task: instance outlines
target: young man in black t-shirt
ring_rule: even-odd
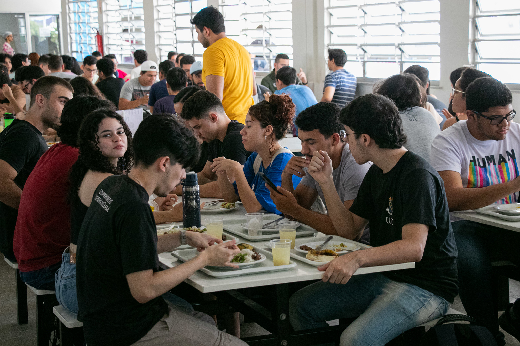
[[[114,77],[115,68],[115,64],[111,59],[107,58],[103,58],[96,61],[96,66],[98,70],[99,76],[99,80],[96,85],[100,91],[104,94],[107,99],[114,103],[115,107],[117,108],[119,104],[119,100],[122,87],[125,83],[123,79]]]
[[[13,251],[13,237],[22,190],[28,177],[39,159],[47,149],[47,145],[41,133],[49,128],[58,129],[62,110],[66,102],[72,98],[73,89],[68,82],[60,78],[52,76],[46,76],[37,80],[31,90],[31,104],[24,120],[15,120],[0,133],[0,250],[10,261],[16,261]]]
[[[226,114],[219,98],[209,91],[201,90],[186,100],[180,115],[195,132],[195,134],[208,144],[208,160],[203,170],[198,173],[198,182],[200,186],[200,193],[201,197],[221,197],[217,182],[217,175],[210,169],[214,158],[223,157],[236,161],[243,165],[248,157],[250,153],[245,150],[240,133],[244,125],[234,120],[230,120]]]
[[[318,269],[324,272],[321,282],[309,286],[297,292],[290,300],[290,316],[293,327],[298,330],[327,326],[325,321],[340,318],[357,318],[342,334],[340,344],[345,345],[359,344],[384,345],[407,330],[445,314],[457,293],[456,247],[449,219],[449,210],[442,180],[436,171],[422,158],[402,147],[406,140],[402,127],[398,110],[391,100],[381,95],[366,95],[351,102],[341,113],[341,120],[345,127],[347,138],[351,152],[358,164],[373,162],[362,183],[357,196],[349,212],[339,200],[333,181],[331,160],[325,151],[315,152],[307,172],[319,183],[325,197],[330,217],[335,224],[346,223],[351,232],[350,238],[355,239],[370,221],[372,248],[352,252],[339,257]],[[377,265],[390,265],[407,262],[416,262],[414,269],[353,276],[358,268]]]
[[[133,143],[136,165],[127,176],[113,176],[106,179],[99,185],[95,192],[78,237],[77,266],[77,288],[79,311],[78,317],[83,323],[86,343],[91,346],[100,345],[210,345],[246,345],[241,340],[220,331],[213,325],[180,308],[168,304],[161,296],[206,265],[237,267],[229,262],[239,250],[232,241],[225,243],[205,234],[184,231],[163,235],[158,238],[153,216],[148,204],[149,195],[153,193],[161,197],[166,196],[185,175],[184,167],[194,163],[198,155],[198,144],[191,131],[169,115],[155,115],[144,120],[136,131]],[[158,253],[172,250],[185,243],[199,249],[202,253],[192,260],[167,270],[159,271],[158,262]],[[118,142],[119,136],[114,134],[114,140]]]

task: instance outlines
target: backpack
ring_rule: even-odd
[[[418,345],[425,346],[497,346],[496,340],[488,329],[479,323],[472,317],[464,315],[451,314],[453,315],[447,315],[439,320],[434,327],[430,328],[425,334]],[[453,322],[470,322],[468,323],[451,323]]]

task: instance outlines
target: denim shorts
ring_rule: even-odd
[[[60,304],[72,313],[77,314],[78,312],[78,306],[76,286],[76,264],[70,263],[70,254],[67,249],[63,254],[61,266],[55,275],[55,290],[57,299]]]

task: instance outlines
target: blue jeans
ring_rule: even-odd
[[[60,267],[60,263],[56,263],[48,267],[43,268],[39,270],[28,272],[20,272],[20,276],[23,282],[37,289],[42,290],[54,290],[54,276],[56,272]]]
[[[457,221],[452,223],[458,250],[459,291],[460,297],[466,311],[469,315],[481,321],[495,335],[499,332],[498,317],[498,304],[491,263],[498,260],[508,260],[520,266],[520,259],[518,245],[520,241],[520,233],[506,230],[469,221]]]
[[[78,314],[78,305],[76,287],[76,264],[70,264],[70,253],[66,252],[62,256],[62,264],[55,276],[55,288],[57,300],[61,305],[74,314]]]
[[[380,273],[353,276],[346,285],[318,282],[304,288],[295,293],[290,300],[290,321],[295,330],[301,330],[326,327],[326,321],[342,318],[357,318],[343,332],[340,339],[340,345],[344,346],[349,345],[384,345],[404,332],[417,326],[442,316],[448,311],[449,304],[446,300],[414,285],[393,281]]]

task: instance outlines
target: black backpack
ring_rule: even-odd
[[[422,338],[419,345],[424,346],[497,346],[496,340],[488,329],[479,323],[473,318],[469,316],[453,314],[454,315],[447,315],[439,320],[434,327],[430,328]],[[453,322],[470,322],[468,323],[451,323]]]

